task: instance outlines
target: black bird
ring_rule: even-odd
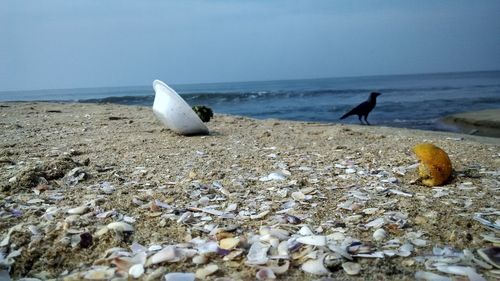
[[[376,105],[376,100],[377,96],[381,95],[380,93],[376,92],[372,92],[370,95],[369,99],[363,102],[351,110],[347,113],[343,115],[340,119],[344,119],[349,116],[354,115],[358,115],[359,121],[360,119],[361,124],[363,124],[362,119],[363,116],[367,125],[371,125],[370,124],[367,119],[368,115],[373,109]]]

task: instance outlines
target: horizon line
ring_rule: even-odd
[[[233,84],[267,82],[281,82],[285,81],[308,80],[340,79],[349,78],[364,78],[375,77],[398,76],[432,75],[441,74],[475,73],[484,72],[500,72],[500,69],[495,69],[493,70],[475,70],[453,71],[431,72],[404,73],[398,74],[355,75],[351,76],[335,76],[311,78],[281,78],[265,80],[255,80],[237,81],[215,82],[205,82],[183,83],[174,83],[170,84],[174,87],[181,86],[209,85],[224,84]],[[93,89],[120,88],[149,87],[146,85],[125,85],[121,86],[96,86],[86,87],[64,88],[53,88],[37,89],[25,90],[21,89],[15,90],[0,90],[0,93],[25,92],[50,91],[78,90]]]

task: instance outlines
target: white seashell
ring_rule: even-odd
[[[298,232],[298,234],[302,235],[303,236],[307,236],[312,235],[314,234],[311,229],[307,226],[304,225]]]
[[[153,87],[155,91],[155,97],[153,107],[153,112],[164,125],[176,133],[183,135],[194,135],[207,134],[209,133],[208,129],[199,117],[183,99],[172,89],[162,81],[156,80],[153,83]]]
[[[470,267],[463,266],[445,265],[439,265],[435,268],[439,271],[446,273],[460,275],[466,276],[472,281],[487,281],[483,277],[476,272],[474,268]]]
[[[253,243],[248,252],[247,259],[247,263],[250,264],[256,264],[254,265],[265,264],[269,259],[267,253],[270,247],[270,245],[266,245],[260,242],[256,242],[254,243]]]
[[[233,204],[229,204],[225,210],[225,212],[229,212],[236,211],[238,206],[238,204],[236,203],[231,203]]]
[[[173,272],[170,273],[168,273],[164,276],[164,280],[167,281],[194,281],[196,277],[197,276],[193,273],[192,273]]]
[[[271,211],[267,210],[265,211],[264,211],[260,213],[255,215],[251,215],[250,218],[251,219],[259,219],[264,217]]]
[[[276,279],[276,276],[273,271],[269,268],[261,268],[256,274],[256,279],[259,280],[272,280]]]
[[[321,258],[309,260],[302,264],[301,269],[305,272],[318,275],[326,275],[330,273],[330,272],[324,265],[324,259],[326,255],[325,254],[320,257]]]
[[[129,268],[128,274],[132,276],[132,277],[137,279],[137,278],[141,277],[144,273],[144,268],[142,264],[135,264]]]
[[[285,170],[281,171],[279,171],[271,173],[269,175],[259,178],[259,181],[281,181],[285,180],[289,175],[290,177],[290,172]]]
[[[380,241],[386,238],[387,234],[385,230],[381,228],[377,229],[373,234],[373,239],[376,241]]]
[[[357,263],[349,262],[344,262],[346,263],[342,263],[342,267],[347,274],[350,275],[355,275],[359,274],[361,270],[361,266]]]
[[[113,230],[117,232],[133,232],[134,230],[133,226],[130,225],[124,222],[113,222],[107,225],[107,227],[108,229]]]
[[[214,273],[219,269],[217,265],[215,264],[210,264],[196,271],[196,278],[203,280],[208,276]]]
[[[313,235],[309,236],[305,236],[297,238],[296,241],[303,244],[318,246],[325,246],[326,244],[326,237],[321,235]]]
[[[180,253],[175,246],[168,245],[160,251],[154,254],[151,258],[151,262],[152,264],[156,264],[167,261],[168,262],[177,261],[181,259],[181,255]]]
[[[209,197],[205,196],[204,196],[202,197],[198,200],[198,202],[199,204],[204,206],[208,205],[210,201]]]
[[[378,218],[366,224],[365,227],[369,228],[373,227],[375,228],[379,228],[383,226],[385,222],[384,218]]]
[[[232,250],[234,248],[239,244],[240,240],[239,238],[235,237],[231,237],[229,238],[225,238],[220,240],[219,243],[219,247],[222,249],[228,250]]]
[[[101,227],[99,230],[98,229],[94,235],[95,237],[99,237],[105,234],[109,231],[109,228],[105,227]]]
[[[88,210],[87,206],[81,206],[67,210],[68,215],[69,214],[78,215],[84,214]]]
[[[345,173],[348,174],[352,174],[356,172],[356,170],[352,168],[349,168],[345,170]]]
[[[192,258],[192,262],[195,264],[204,264],[208,262],[208,257],[207,259],[206,255],[197,255]]]
[[[415,279],[417,280],[436,281],[452,281],[452,279],[448,277],[436,274],[431,272],[417,271],[415,274]]]
[[[400,247],[398,253],[397,251],[397,255],[402,257],[406,257],[410,256],[414,248],[412,244],[407,243],[405,244],[404,244]]]
[[[149,252],[153,252],[161,250],[163,247],[160,245],[151,245],[148,249]]]
[[[293,192],[291,195],[292,198],[297,201],[303,201],[305,198],[305,194],[301,193],[303,192],[298,191],[297,192]]]
[[[364,214],[372,214],[376,213],[379,209],[380,208],[367,208],[362,210]]]
[[[226,261],[230,261],[242,255],[244,251],[242,250],[234,250],[232,251],[228,254],[223,257],[223,260]]]

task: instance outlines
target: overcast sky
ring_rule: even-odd
[[[152,80],[159,79],[171,84],[332,77],[347,76],[483,70],[500,70],[500,0],[389,1],[277,0],[212,0],[145,1],[109,0],[74,0],[46,1],[0,0],[0,90],[17,90],[142,85],[150,85]]]

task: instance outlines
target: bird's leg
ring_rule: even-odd
[[[362,126],[363,125],[364,125],[363,121],[362,120],[362,115],[358,115],[359,120]]]
[[[372,125],[368,122],[367,118],[367,114],[366,116],[365,114],[364,119],[367,125]]]

